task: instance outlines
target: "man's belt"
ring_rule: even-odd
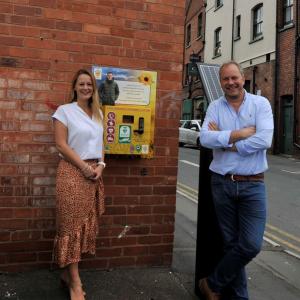
[[[237,182],[242,181],[242,182],[253,181],[264,181],[264,173],[257,173],[259,174],[249,175],[245,175],[227,174],[223,176],[227,179],[229,179],[234,182],[237,181]]]

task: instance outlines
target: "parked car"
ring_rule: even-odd
[[[195,146],[200,147],[200,142],[199,133],[201,129],[201,120],[180,120],[181,127],[180,125],[179,130],[179,146],[182,146],[186,144]]]

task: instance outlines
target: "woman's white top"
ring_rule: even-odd
[[[59,106],[55,113],[53,114],[52,118],[56,119],[63,123],[67,127],[68,131],[68,138],[67,142],[70,147],[84,160],[89,159],[102,159],[103,137],[103,127],[102,122],[97,121],[93,115],[92,120],[78,105],[76,101],[71,103]]]

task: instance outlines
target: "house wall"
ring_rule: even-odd
[[[158,71],[158,82],[155,124],[154,158],[149,160],[129,157],[112,156],[106,160],[107,164],[104,174],[106,211],[101,220],[101,228],[97,242],[96,258],[88,257],[81,264],[86,267],[108,268],[126,266],[170,265],[172,260],[176,195],[178,140],[178,121],[180,117],[185,0],[159,2],[155,1],[109,1],[30,0],[2,2],[0,8],[0,139],[1,143],[0,154],[0,270],[17,271],[50,266],[52,258],[53,239],[55,232],[55,181],[56,169],[59,158],[55,148],[51,116],[58,105],[68,102],[70,81],[75,71],[83,67],[90,68],[93,64],[116,67]],[[123,238],[117,238],[127,224],[129,229]]]

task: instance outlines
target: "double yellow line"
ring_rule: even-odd
[[[300,237],[296,236],[267,223],[266,225],[265,236],[266,237],[272,242],[281,246],[289,253],[299,258],[300,258]],[[179,182],[177,184],[177,193],[178,193],[188,199],[196,203],[198,203],[198,191],[186,185]],[[294,252],[292,251],[296,251],[296,253]]]

